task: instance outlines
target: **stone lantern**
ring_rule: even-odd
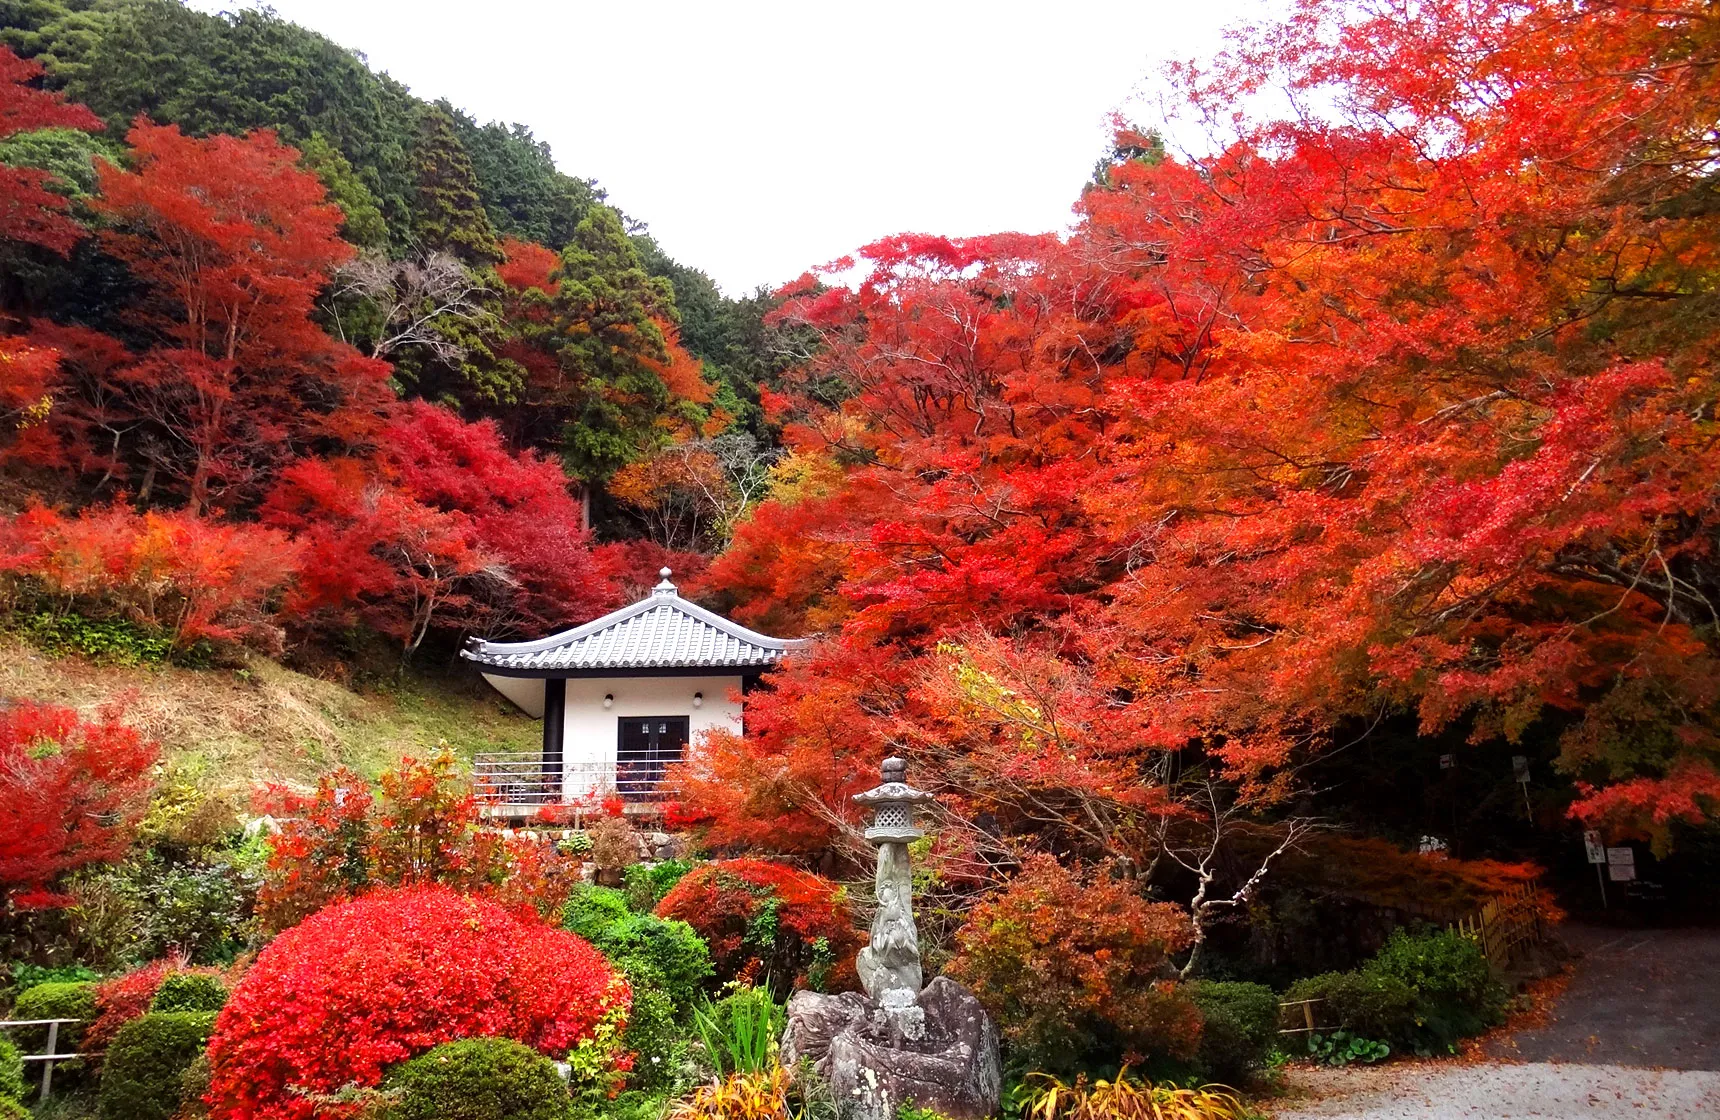
[[[905,784],[906,760],[892,756],[882,764],[882,785],[854,796],[856,802],[874,809],[873,820],[864,835],[878,850],[875,884],[878,908],[872,924],[870,944],[859,953],[856,964],[863,988],[881,1006],[905,1039],[918,1039],[924,1034],[924,1016],[916,1001],[924,982],[912,905],[912,874],[908,844],[924,835],[915,823],[915,807],[933,801],[932,795]]]
[[[830,1089],[840,1120],[895,1120],[902,1105],[911,1104],[957,1120],[985,1120],[996,1115],[1001,1103],[1002,1077],[997,1029],[973,993],[943,975],[925,985],[912,906],[912,878],[908,845],[923,835],[915,819],[916,808],[934,801],[933,796],[906,784],[906,761],[892,756],[882,764],[882,784],[853,798],[874,811],[864,837],[877,848],[876,894],[878,904],[869,945],[858,953],[856,966],[865,994],[797,991],[790,1000],[781,1055],[786,1066],[810,1061]]]
[[[880,847],[893,843],[907,844],[922,837],[924,833],[915,823],[914,806],[935,801],[933,795],[907,785],[905,780],[907,764],[901,757],[889,757],[881,766],[882,784],[853,797],[854,802],[874,808],[873,822],[866,828],[864,835],[868,841]]]

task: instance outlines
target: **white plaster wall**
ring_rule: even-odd
[[[615,765],[618,742],[618,719],[629,717],[660,716],[689,716],[689,754],[698,750],[705,732],[719,728],[738,734],[742,732],[742,708],[738,698],[742,682],[740,675],[699,677],[579,678],[567,680],[564,755],[567,776],[566,797],[577,798],[588,792],[589,776],[580,769],[594,765],[607,770]],[[602,702],[606,693],[614,697],[613,707],[605,708]],[[703,704],[695,709],[693,699],[695,692],[703,694]]]

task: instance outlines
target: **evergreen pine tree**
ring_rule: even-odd
[[[573,473],[588,480],[602,479],[643,452],[658,434],[658,420],[670,403],[670,393],[660,375],[670,350],[661,325],[677,319],[672,287],[666,280],[648,274],[615,209],[602,205],[593,207],[562,254],[559,285],[554,301],[556,342],[560,366],[582,390],[577,411],[563,429],[563,455]]]
[[[501,259],[500,246],[481,200],[473,164],[457,134],[452,116],[443,105],[431,105],[424,115],[414,159],[418,192],[413,217],[413,232],[421,249],[448,251],[473,267],[485,267]]]

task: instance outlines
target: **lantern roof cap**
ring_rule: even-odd
[[[905,782],[906,760],[893,756],[885,760],[882,767],[882,784],[870,790],[853,795],[852,800],[863,805],[875,805],[891,802],[919,804],[935,801],[934,795],[910,786]]]

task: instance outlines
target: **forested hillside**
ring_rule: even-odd
[[[1301,19],[1347,47],[1259,42],[1181,80],[1186,110],[1225,125],[1205,155],[1174,157],[1150,130],[1126,130],[1078,202],[1071,236],[889,237],[863,250],[871,270],[852,291],[812,275],[782,292],[733,301],[664,253],[590,183],[560,173],[529,134],[418,100],[341,48],[265,13],[202,17],[164,0],[8,4],[0,148],[4,253],[4,567],[10,617],[40,642],[206,661],[237,644],[308,659],[387,645],[406,659],[473,633],[529,633],[592,615],[634,593],[666,559],[720,603],[765,629],[827,635],[754,702],[747,743],[719,744],[685,808],[714,837],[820,853],[845,838],[846,799],[884,748],[934,755],[982,853],[1013,828],[1052,848],[1147,862],[1153,813],[1194,799],[1281,815],[1308,791],[1371,772],[1414,791],[1413,815],[1360,794],[1341,813],[1400,838],[1603,823],[1670,847],[1720,802],[1713,343],[1709,16],[1541,5],[1353,19],[1310,0]],[[1252,88],[1281,81],[1332,102],[1330,120],[1232,116]],[[1556,58],[1514,54],[1505,26],[1557,45]],[[1437,806],[1420,793],[1435,765],[1449,775]]]
[[[406,655],[471,633],[534,631],[589,616],[627,597],[665,560],[693,575],[762,485],[772,457],[758,387],[776,373],[768,294],[730,300],[703,273],[674,261],[593,182],[563,173],[524,125],[480,124],[450,104],[425,102],[351,52],[265,11],[206,16],[167,0],[0,3],[8,59],[0,151],[9,189],[0,304],[11,376],[3,390],[6,551],[14,614],[52,628],[68,609],[148,643],[161,631],[177,657],[196,644],[246,643],[273,652],[363,647],[382,634]]]

